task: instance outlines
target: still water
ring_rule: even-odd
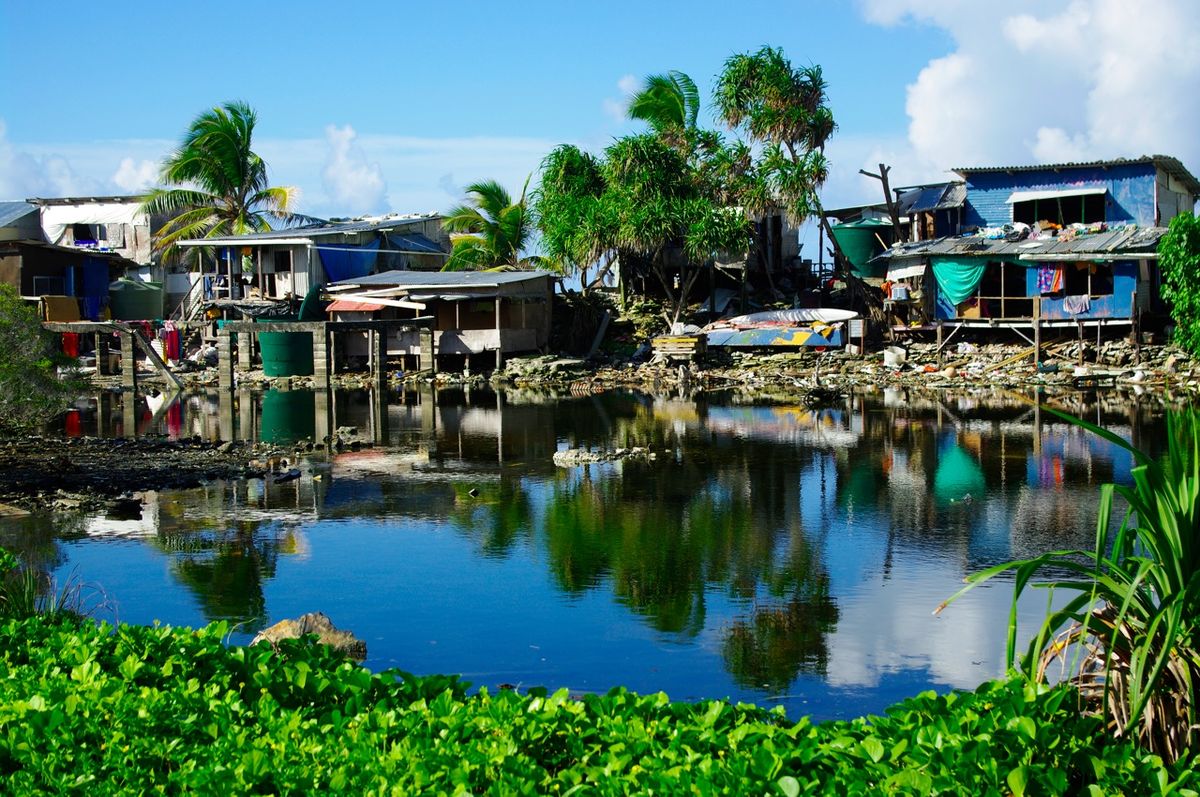
[[[293,441],[353,425],[376,446],[300,460],[301,478],[286,483],[258,480],[147,494],[141,518],[29,518],[0,526],[0,541],[52,571],[59,581],[80,581],[106,619],[191,626],[227,619],[235,643],[281,619],[318,609],[368,642],[367,667],[462,675],[474,684],[563,687],[582,693],[621,685],[682,700],[726,696],[826,719],[875,712],[922,689],[970,688],[1001,673],[1011,582],[977,590],[936,617],[931,612],[969,573],[998,562],[1051,549],[1091,546],[1098,484],[1129,481],[1130,456],[1009,394],[888,391],[857,395],[834,407],[811,411],[793,397],[708,396],[701,400],[623,392],[553,399],[533,394],[433,390],[415,393],[313,392],[189,396],[168,407],[121,406],[119,396],[85,401],[61,429],[65,434],[152,434]],[[1162,417],[1137,403],[1102,403],[1081,394],[1064,405],[1142,446],[1161,436]],[[551,456],[565,448],[609,449],[637,445],[657,451],[656,459],[556,468]],[[1020,607],[1029,633],[1046,606],[1040,595]]]

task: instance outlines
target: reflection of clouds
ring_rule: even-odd
[[[890,579],[865,581],[853,593],[836,598],[840,616],[836,629],[828,638],[829,654],[826,680],[833,687],[875,687],[885,673],[928,670],[933,681],[958,688],[973,688],[983,680],[1002,675],[1011,583],[1002,581],[968,594],[935,617],[931,611],[962,586],[961,573],[931,556],[896,556]],[[1024,635],[1032,635],[1035,623],[1043,617],[1044,604],[1035,593],[1032,600],[1022,600],[1020,616]]]

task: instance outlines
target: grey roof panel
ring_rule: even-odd
[[[5,201],[0,203],[0,227],[4,227],[9,225],[15,221],[30,213],[37,211],[37,207],[29,203],[22,201]]]
[[[262,243],[268,243],[274,239],[313,238],[372,232],[386,231],[441,218],[436,215],[400,217],[384,219],[338,222],[323,222],[237,236],[225,236],[208,239],[193,239],[206,245],[232,245]],[[414,233],[403,233],[403,235],[411,235]]]
[[[528,271],[516,272],[482,272],[478,271],[434,272],[398,270],[379,273],[333,283],[334,286],[359,286],[402,287],[407,286],[488,287],[517,283],[552,276],[547,272]]]

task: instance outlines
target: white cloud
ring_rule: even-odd
[[[123,191],[130,193],[136,193],[144,191],[154,185],[157,181],[158,167],[155,162],[148,160],[135,161],[134,157],[125,157],[121,162],[117,170],[112,176],[111,181]]]
[[[1200,20],[1187,0],[1148,0],[1134,4],[1118,0],[1015,0],[999,11],[993,5],[964,0],[864,0],[860,6],[866,20],[882,25],[924,24],[944,29],[955,43],[953,51],[930,61],[909,85],[906,105],[912,158],[934,171],[955,166],[1095,159],[1162,153],[1178,156],[1194,171],[1200,171],[1200,141],[1193,133],[1200,125],[1200,106],[1191,99],[1200,95]]]
[[[324,186],[334,201],[341,205],[353,208],[353,213],[375,212],[386,209],[386,196],[387,188],[379,162],[368,162],[365,153],[356,143],[357,134],[349,124],[341,128],[330,124],[325,130],[329,151],[322,174]]]
[[[618,79],[616,84],[620,94],[618,98],[603,98],[602,103],[602,108],[605,114],[617,122],[627,122],[627,113],[630,100],[640,87],[640,82],[634,74],[627,74]]]

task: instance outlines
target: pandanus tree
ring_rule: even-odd
[[[166,160],[161,169],[160,180],[165,187],[151,189],[142,208],[151,215],[166,215],[168,219],[155,234],[155,250],[168,257],[174,253],[180,240],[243,234],[271,230],[273,226],[311,220],[294,212],[298,191],[295,187],[270,186],[266,163],[252,148],[252,139],[257,117],[253,109],[243,102],[229,102],[202,113],[191,122],[180,145]]]
[[[450,209],[443,218],[443,226],[454,237],[451,254],[443,271],[479,270],[505,268],[522,269],[547,265],[547,261],[541,257],[526,255],[525,251],[534,232],[535,226],[527,198],[528,178],[518,200],[514,202],[506,189],[494,180],[481,181],[467,187],[465,202]]]

